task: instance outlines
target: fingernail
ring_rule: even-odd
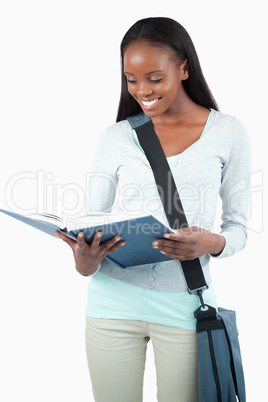
[[[119,241],[121,238],[121,236],[118,236],[114,239],[117,241]]]
[[[171,236],[168,234],[164,234],[165,239],[166,238],[169,238]]]

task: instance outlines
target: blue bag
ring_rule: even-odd
[[[240,402],[246,402],[245,386],[242,361],[238,338],[238,332],[236,324],[236,316],[235,311],[218,308],[218,314],[216,309],[206,304],[195,311],[195,316],[197,320],[198,363],[198,374],[199,402],[237,402],[237,395]]]

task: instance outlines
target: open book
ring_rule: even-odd
[[[130,266],[140,265],[170,260],[171,258],[162,254],[159,250],[152,247],[152,242],[157,239],[162,238],[165,233],[174,233],[174,231],[166,226],[152,215],[133,217],[127,217],[126,215],[114,214],[104,214],[100,213],[87,215],[80,217],[72,222],[72,227],[66,228],[59,218],[53,215],[47,214],[36,215],[30,217],[1,209],[0,212],[4,213],[20,221],[57,238],[54,231],[59,231],[73,239],[76,240],[79,232],[83,231],[85,235],[85,240],[89,245],[92,241],[94,236],[98,231],[102,231],[103,235],[101,239],[102,243],[118,235],[122,236],[121,240],[126,242],[124,246],[113,252],[106,257],[118,265],[123,268]]]

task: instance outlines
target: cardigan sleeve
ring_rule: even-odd
[[[222,168],[222,179],[220,191],[220,196],[222,200],[222,221],[220,234],[225,237],[226,243],[222,253],[213,258],[221,258],[228,257],[238,252],[245,247],[247,236],[247,219],[250,197],[250,184],[251,162],[251,142],[247,132],[243,125],[237,119],[232,131],[232,135],[229,139],[229,153],[227,158],[224,162]]]
[[[118,180],[117,177],[117,167],[114,159],[111,158],[110,151],[110,146],[111,136],[109,136],[109,130],[107,129],[101,133],[96,148],[91,170],[88,181],[87,208],[87,212],[110,212],[114,203],[115,199]]]

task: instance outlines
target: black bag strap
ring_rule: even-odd
[[[156,134],[151,121],[147,116],[143,118],[143,113],[136,116],[128,118],[128,120],[136,132],[141,146],[142,147],[151,166],[155,179],[160,197],[162,201],[169,224],[172,229],[176,229],[188,227],[188,224],[174,179],[170,169],[160,142]],[[202,291],[208,288],[203,273],[199,258],[193,260],[181,261],[182,268],[187,282],[189,293],[197,293],[199,296],[203,306]]]

